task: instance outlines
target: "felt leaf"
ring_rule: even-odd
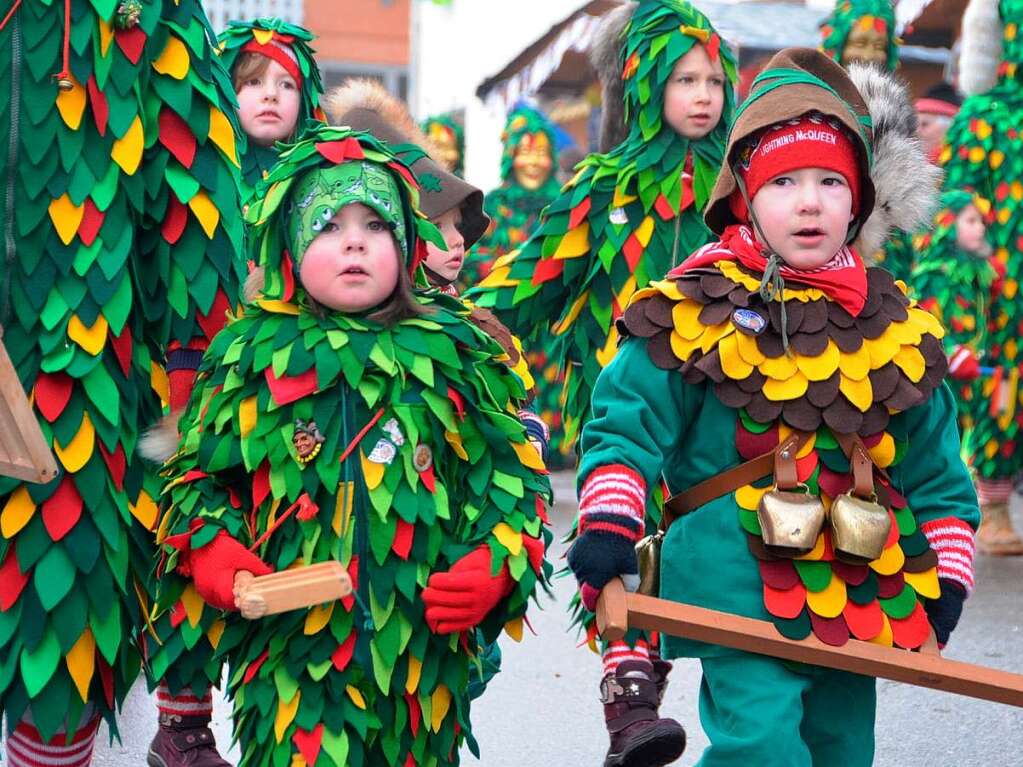
[[[904,553],[899,545],[895,545],[885,550],[880,558],[874,561],[869,564],[869,567],[881,575],[892,575],[901,570],[905,560]]]
[[[414,694],[418,688],[421,676],[422,668],[422,661],[410,653],[408,656],[408,672],[405,687],[406,693],[410,694]]]
[[[14,537],[31,519],[35,512],[36,506],[31,499],[27,486],[22,483],[9,497],[0,515],[0,534],[9,539]],[[13,561],[13,556],[9,556],[8,560]],[[13,547],[8,550],[13,554]]]
[[[522,641],[523,633],[523,626],[524,622],[521,616],[505,623],[504,628],[505,631],[512,640],[518,643]]]
[[[214,204],[205,190],[201,190],[189,200],[188,205],[199,222],[208,239],[213,239],[218,224],[220,220],[220,212]]]
[[[931,568],[919,573],[912,573],[903,571],[903,575],[907,584],[908,584],[921,596],[931,599],[937,599],[940,595],[940,587],[936,568]]]
[[[190,626],[194,628],[198,626],[205,606],[205,602],[196,590],[193,583],[189,582],[186,586],[181,595],[180,600],[183,604],[188,621]]]
[[[64,193],[58,198],[54,199],[49,203],[48,210],[49,216],[57,233],[64,245],[69,245],[77,231],[84,215],[84,205],[74,205],[68,194]]]
[[[360,455],[364,479],[368,490],[372,491],[379,486],[383,478],[385,471],[385,465],[370,461],[361,450]]]
[[[521,464],[527,468],[539,471],[544,471],[546,467],[540,455],[530,441],[525,442],[512,442],[510,443]]]
[[[331,616],[333,612],[334,602],[330,602],[322,605],[318,605],[310,609],[305,619],[304,630],[304,635],[313,635],[318,633],[324,629],[328,624]]]
[[[54,373],[41,373],[36,380],[34,391],[34,402],[36,407],[46,420],[52,423],[60,416],[69,401],[72,391],[72,379],[62,372]]]
[[[264,372],[267,383],[274,401],[279,405],[285,405],[299,400],[317,391],[317,371],[314,367],[297,376],[290,376],[284,375],[277,377],[269,366]]]
[[[59,89],[56,101],[57,108],[65,124],[72,130],[78,130],[86,104],[86,90],[71,72],[67,74],[72,86],[69,90]]]
[[[850,600],[843,609],[843,614],[850,632],[856,638],[863,641],[871,640],[880,635],[884,627],[884,617],[878,602],[874,601],[862,605]]]
[[[159,114],[159,142],[166,147],[179,163],[186,168],[191,168],[196,153],[197,145],[196,139],[187,123],[170,108],[165,107]]]
[[[247,437],[255,427],[257,420],[257,403],[256,396],[252,395],[244,399],[239,403],[238,412],[238,425],[240,436],[243,438]]]
[[[321,747],[324,752],[332,759],[336,767],[343,767],[348,764],[349,745],[348,736],[343,729],[338,733],[334,733],[329,730],[324,731]]]
[[[800,582],[787,590],[775,589],[765,583],[763,587],[764,593],[764,606],[770,614],[778,618],[793,619],[799,616],[806,604],[806,589]]]
[[[820,591],[807,590],[806,603],[814,614],[825,618],[834,618],[841,614],[847,600],[846,583],[832,573],[830,581],[827,587]]]
[[[496,539],[509,551],[512,556],[518,555],[523,546],[521,534],[512,529],[507,523],[501,522],[494,528],[493,533]]]
[[[335,669],[342,671],[347,667],[353,655],[356,641],[356,635],[353,630],[349,635],[338,647],[331,656],[332,663]]]
[[[72,314],[67,327],[67,336],[74,341],[84,350],[94,356],[99,354],[103,349],[109,327],[106,319],[100,314],[91,326],[86,326],[76,314]]]
[[[20,595],[30,576],[28,572],[22,572],[15,553],[15,546],[10,546],[0,568],[0,611],[6,612],[11,609]]]
[[[157,520],[159,516],[159,509],[157,505],[145,490],[141,490],[138,498],[135,504],[129,503],[129,511],[146,529],[151,531],[155,529]]]
[[[57,637],[52,627],[47,627],[41,641],[33,651],[23,650],[20,659],[21,678],[30,699],[36,697],[51,678],[57,669],[62,655]]]
[[[178,80],[183,80],[188,73],[190,65],[189,53],[184,43],[174,35],[170,35],[162,53],[152,64],[154,70]]]
[[[443,684],[438,684],[431,696],[431,728],[434,733],[438,733],[450,707],[451,701],[451,691]]]
[[[275,717],[274,726],[274,731],[275,739],[278,744],[282,742],[288,728],[294,719],[297,713],[301,699],[301,691],[297,691],[290,702],[286,702],[282,699],[278,699],[278,709]]]
[[[293,736],[293,741],[308,765],[315,765],[320,752],[324,729],[324,725],[320,722],[312,731],[308,731],[298,726]]]
[[[43,521],[48,533],[53,541],[58,541],[65,537],[80,519],[83,508],[83,500],[74,482],[70,476],[65,474],[53,495],[43,503],[42,509]]]
[[[65,661],[68,671],[83,702],[89,702],[89,688],[95,669],[95,656],[96,644],[90,629],[86,626],[84,631],[65,657]]]
[[[239,165],[234,130],[230,121],[222,111],[211,103],[210,110],[208,138],[221,150],[234,165]]]
[[[141,161],[144,144],[144,134],[141,120],[137,115],[124,135],[115,141],[111,151],[111,159],[129,176],[134,175],[138,168]]]
[[[358,708],[362,710],[365,710],[367,706],[364,698],[360,690],[356,687],[350,684],[346,686],[346,692],[353,704]]]
[[[94,452],[95,442],[95,430],[88,414],[83,412],[80,426],[74,437],[66,446],[62,446],[58,441],[54,441],[53,448],[58,458],[67,471],[71,473],[77,473],[86,464]]]

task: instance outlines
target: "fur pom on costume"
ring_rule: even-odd
[[[338,123],[340,117],[355,109],[363,109],[375,112],[394,129],[400,131],[406,138],[407,143],[415,144],[421,147],[433,158],[437,157],[436,147],[420,128],[409,112],[407,106],[388,92],[380,83],[374,80],[361,78],[347,79],[341,86],[329,92],[324,99],[324,106],[332,124]]]
[[[172,412],[164,416],[140,436],[137,446],[137,452],[144,458],[157,464],[162,465],[176,453],[180,439],[178,424],[181,412]]]
[[[867,259],[881,247],[895,229],[912,232],[927,224],[936,206],[942,171],[928,160],[922,144],[916,135],[916,116],[908,88],[900,79],[875,67],[854,64],[849,67],[849,74],[870,110],[874,131],[874,160],[872,177],[876,190],[875,209],[856,239],[857,250]]]
[[[959,85],[964,94],[973,95],[985,92],[996,84],[998,66],[1002,56],[1003,27],[999,12],[999,0],[970,0],[962,19],[962,40],[960,63]]]
[[[627,2],[607,14],[602,18],[589,52],[589,58],[602,84],[602,112],[598,151],[604,154],[626,139],[628,132],[624,112],[624,84],[622,78],[622,62],[621,51],[623,31],[634,13],[637,3]]]
[[[246,303],[251,303],[258,299],[262,294],[265,284],[265,275],[263,266],[255,266],[249,272],[244,282],[242,291],[243,299]]]

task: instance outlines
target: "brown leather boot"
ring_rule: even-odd
[[[976,536],[976,545],[979,552],[989,555],[998,556],[1016,556],[1023,555],[1023,541],[1014,529],[1010,515],[1008,502],[985,503],[981,507],[981,524]]]
[[[658,712],[660,698],[659,685],[662,690],[667,677],[660,686],[653,664],[647,661],[625,661],[620,664],[615,674],[604,678],[601,687],[606,723],[610,738],[610,745],[603,767],[662,767],[678,760],[685,748],[686,738],[684,728],[675,720],[659,717]]]
[[[217,751],[213,734],[209,727],[210,715],[183,716],[161,713],[159,717],[159,728],[150,746],[147,759],[148,767],[233,767]]]

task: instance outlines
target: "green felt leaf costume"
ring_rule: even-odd
[[[590,396],[599,371],[614,357],[618,341],[613,321],[620,316],[632,294],[660,276],[712,238],[701,217],[721,164],[727,128],[734,106],[735,59],[703,14],[682,0],[643,0],[624,31],[621,59],[629,136],[609,153],[591,155],[581,163],[577,174],[545,212],[534,234],[521,248],[498,260],[473,300],[492,310],[515,332],[524,337],[551,332],[560,337],[553,356],[567,375],[564,411],[567,440],[574,441],[589,410]],[[677,61],[696,44],[703,44],[714,59],[719,57],[726,77],[724,109],[720,121],[707,136],[693,141],[675,132],[662,117],[664,88]]]
[[[850,35],[856,27],[871,28],[887,37],[887,67],[891,72],[897,68],[899,57],[899,41],[896,35],[896,23],[894,7],[890,0],[840,0],[829,15],[821,24],[821,49],[837,62],[841,63],[841,56]]]
[[[1007,387],[1007,407],[994,413],[989,410],[977,412],[972,434],[974,465],[981,479],[1013,477],[1023,466],[1023,452],[1020,448],[1020,428],[1023,423],[1023,393],[1020,389],[1020,331],[1023,318],[1023,296],[1019,291],[1018,276],[1023,268],[1023,196],[1017,190],[1023,182],[1023,140],[1018,132],[1023,113],[1023,37],[1017,30],[1023,9],[1022,0],[1002,0],[998,9],[1005,26],[997,83],[988,92],[968,97],[949,128],[939,161],[946,171],[944,189],[971,189],[992,203],[994,219],[988,230],[988,238],[995,250],[994,257],[1007,274],[989,308],[990,330],[987,342],[987,362],[999,369],[984,381],[981,396],[989,399],[999,387]]]
[[[438,636],[426,627],[420,593],[432,573],[443,570],[481,544],[489,545],[495,565],[506,563],[516,585],[483,622],[480,633],[489,641],[507,624],[514,633],[530,597],[546,576],[530,567],[522,536],[541,538],[550,485],[515,413],[524,387],[498,358],[502,350],[467,320],[461,303],[438,294],[417,298],[430,312],[384,327],[367,316],[311,309],[285,245],[302,240],[287,224],[308,196],[296,193],[310,172],[363,163],[390,177],[406,228],[400,244],[409,266],[440,233],[415,211],[417,189],[412,175],[387,146],[365,133],[322,126],[285,150],[247,216],[266,283],[263,295],[215,339],[204,361],[196,391],[184,417],[181,449],[168,465],[164,523],[165,573],[184,561],[182,552],[200,547],[223,529],[276,569],[339,559],[353,576],[358,592],[340,602],[251,621],[206,606],[188,581],[170,577],[160,603],[174,606],[193,625],[218,636],[218,656],[231,661],[235,728],[244,767],[419,765],[458,764],[458,747],[471,737],[467,691],[477,651],[476,634]],[[295,437],[316,433],[318,448],[309,458]]]
[[[209,41],[213,35],[199,2],[72,2],[66,16],[63,4],[24,0],[0,29],[0,121],[5,133],[0,190],[5,256],[0,272],[0,312],[5,344],[61,467],[59,479],[41,486],[0,478],[0,709],[16,724],[28,708],[44,740],[67,722],[72,732],[88,700],[116,734],[115,712],[140,670],[133,637],[146,616],[153,564],[157,490],[135,451],[140,432],[161,414],[161,399],[168,399],[164,361],[168,348],[204,342],[223,325],[225,312],[237,300],[241,263],[242,223],[239,216],[236,128],[230,85]],[[68,50],[61,41],[68,23]]]
[[[464,158],[465,140],[464,129],[461,123],[449,114],[441,114],[429,117],[423,121],[421,128],[428,138],[440,147],[452,146],[457,153],[457,158],[453,167],[448,170],[460,177],[464,177]]]
[[[300,87],[301,101],[298,124],[300,128],[309,120],[327,122],[320,104],[320,99],[324,92],[319,69],[314,57],[315,51],[310,44],[317,37],[302,26],[289,23],[277,17],[265,17],[249,21],[231,21],[218,38],[221,60],[228,72],[233,75],[235,64],[244,52],[243,47],[251,43],[286,46],[294,56],[302,79]],[[244,199],[250,199],[256,185],[276,162],[278,151],[275,147],[263,147],[247,140],[241,159],[243,180],[245,187]]]

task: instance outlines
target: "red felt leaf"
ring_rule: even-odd
[[[170,621],[172,627],[177,628],[187,617],[187,613],[184,604],[181,600],[178,600],[171,612]]]
[[[165,241],[172,245],[176,243],[183,232],[187,222],[188,214],[187,207],[179,201],[175,195],[170,194],[168,203],[163,223],[161,225],[161,233]]]
[[[591,208],[591,199],[588,195],[571,211],[568,226],[569,230],[574,229],[580,225],[585,219]]]
[[[822,466],[818,478],[818,485],[822,491],[832,498],[836,498],[849,490],[852,486],[852,479],[851,475],[845,474],[840,474],[829,469],[825,466]]]
[[[395,535],[392,544],[391,548],[398,557],[403,560],[408,559],[414,536],[414,525],[403,520],[399,519],[397,523]],[[432,466],[430,470],[432,472]]]
[[[348,611],[352,610],[355,603],[355,597],[358,587],[358,578],[359,570],[358,566],[359,560],[358,556],[353,556],[348,567],[348,572],[352,582],[352,593],[341,599],[343,607]]]
[[[96,656],[96,660],[99,671],[105,698],[108,706],[113,707],[114,703],[114,684],[112,667],[107,663],[99,653],[97,647]]]
[[[197,321],[207,340],[211,340],[226,326],[227,314],[231,307],[229,300],[222,290],[218,290],[210,309],[206,314],[198,313]]]
[[[534,269],[531,279],[532,285],[538,285],[551,280],[562,274],[565,260],[550,258],[539,260]]]
[[[664,195],[659,194],[654,206],[656,211],[661,218],[666,221],[671,220],[676,215],[670,203]]]
[[[317,759],[320,751],[324,728],[324,724],[320,723],[311,731],[307,731],[300,727],[296,727],[296,731],[292,739],[305,760],[307,765],[315,765]]]
[[[282,300],[289,301],[294,297],[294,265],[289,252],[284,250],[282,256],[282,266],[281,271],[284,284]]]
[[[40,374],[35,383],[35,403],[36,407],[46,420],[51,423],[55,421],[63,411],[71,396],[73,381],[69,376],[62,372]]]
[[[98,209],[90,198],[85,199],[83,217],[78,229],[78,235],[82,243],[86,246],[90,246],[94,241],[104,221],[105,214]]]
[[[353,656],[356,640],[356,634],[354,629],[345,640],[338,647],[331,656],[332,663],[336,670],[343,671],[347,666]]]
[[[405,693],[405,699],[409,709],[409,727],[414,740],[417,736],[421,718],[421,709],[417,697],[409,693]]]
[[[680,212],[687,209],[694,203],[695,199],[693,188],[693,176],[689,173],[683,173],[682,180],[682,196],[680,206]]]
[[[264,650],[247,668],[243,677],[243,684],[248,684],[255,676],[268,657],[268,650]]]
[[[418,767],[414,757],[410,751],[407,756],[405,763],[402,767]]]
[[[283,376],[279,378],[274,375],[272,368],[268,367],[265,371],[265,375],[272,397],[277,404],[282,406],[303,398],[317,391],[317,375],[314,367],[297,376]]]
[[[451,400],[455,407],[459,420],[464,420],[465,413],[464,400],[461,394],[456,390],[450,386],[449,386],[447,391],[448,397]]]
[[[111,331],[109,334],[112,346],[119,365],[119,366],[126,377],[130,372],[133,349],[133,341],[130,330],[126,325],[119,336],[115,336]]]
[[[115,30],[115,39],[119,48],[120,48],[128,60],[133,64],[137,64],[146,43],[147,36],[143,29],[139,26],[136,26],[128,28]]]
[[[644,248],[634,233],[625,242],[623,248],[623,253],[629,266],[631,272],[635,272],[639,261],[643,253]]]
[[[926,641],[930,634],[931,628],[925,612],[919,601],[910,615],[903,619],[889,618],[895,644],[906,649],[917,649]]]
[[[364,154],[361,146],[355,138],[348,138],[341,141],[319,142],[316,143],[316,150],[326,159],[336,164],[340,164],[346,160],[355,159],[364,159]]]
[[[768,561],[758,560],[762,582],[773,589],[787,591],[802,582],[791,560],[780,560]]]
[[[877,575],[878,587],[878,598],[888,599],[892,599],[900,595],[905,588],[905,579],[903,573],[900,571],[890,575]]]
[[[172,109],[166,107],[161,110],[158,118],[159,128],[159,140],[181,164],[186,168],[191,168],[196,152],[196,139],[187,123]]]
[[[736,431],[736,447],[739,454],[744,460],[750,460],[773,450],[778,444],[778,430],[777,425],[758,435],[743,428],[739,419]]]
[[[94,121],[100,136],[105,136],[109,113],[109,106],[105,95],[96,82],[94,76],[90,75],[87,84],[88,99],[92,107],[94,117]]]
[[[436,480],[433,466],[432,465],[420,473],[420,478],[426,488],[431,494],[435,492]]]
[[[841,647],[849,641],[849,629],[844,618],[841,614],[834,618],[824,618],[817,615],[811,610],[809,612],[813,634],[824,643],[832,646]]]
[[[796,460],[797,478],[800,482],[807,482],[814,472],[818,464],[818,456],[816,450],[812,450],[809,454]]]
[[[319,512],[319,506],[309,497],[307,493],[303,493],[297,501],[298,509],[296,516],[300,521],[309,521],[315,518]]]
[[[99,449],[101,456],[106,464],[112,480],[118,490],[123,490],[123,484],[126,468],[126,458],[122,447],[119,443],[113,452],[108,452],[101,440],[97,440],[96,443]]]
[[[843,610],[843,615],[851,633],[857,639],[866,641],[876,637],[883,631],[883,614],[879,604],[876,600],[864,605],[860,605],[850,600],[846,604]]]
[[[82,515],[83,501],[79,492],[70,476],[65,475],[57,489],[51,497],[42,504],[42,513],[44,524],[52,540],[59,541],[76,525]]]
[[[836,560],[832,564],[832,570],[836,576],[848,585],[857,586],[863,583],[866,579],[870,571],[866,565],[854,565]]]
[[[711,33],[705,47],[708,56],[712,62],[717,61],[719,54],[721,42],[721,39],[719,35],[715,33]]]
[[[412,186],[419,189],[419,184],[407,167],[402,164],[395,162],[391,162],[387,164],[391,169],[397,172]]]
[[[267,461],[263,461],[257,469],[253,477],[252,488],[252,496],[253,506],[257,508],[260,506],[269,494],[270,490],[269,477],[269,465]]]
[[[537,515],[546,525],[550,524],[545,502],[544,501],[540,494],[536,494],[535,499],[535,506]]]
[[[12,544],[8,549],[7,554],[2,565],[0,565],[0,611],[6,612],[15,604],[29,578],[29,573],[22,573],[18,564],[15,552],[15,548]]]
[[[784,590],[773,588],[765,583],[763,589],[765,607],[771,615],[785,619],[793,619],[799,616],[806,603],[806,590],[802,583],[797,584],[789,589]]]

